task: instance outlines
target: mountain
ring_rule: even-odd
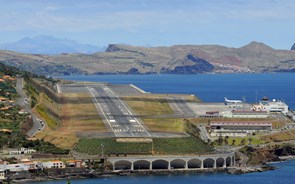
[[[59,39],[51,36],[41,35],[40,36],[32,37],[26,37],[18,41],[11,43],[0,44],[0,50],[7,50],[31,54],[46,54],[53,55],[51,54],[72,53],[86,53],[88,54],[96,52],[103,51],[104,49],[105,48],[86,44],[80,44],[75,41],[67,39]]]
[[[257,73],[266,72],[295,72],[295,52],[288,50],[276,50],[263,43],[256,42],[252,42],[240,48],[234,48],[217,45],[176,45],[168,47],[142,47],[119,44],[110,44],[104,52],[97,52],[92,54],[70,53],[72,54],[44,55],[38,55],[24,54],[8,51],[0,51],[0,61],[10,65],[16,66],[22,69],[28,70],[38,74],[51,75],[95,74],[166,74],[185,74],[208,73],[238,73],[253,72]]]
[[[295,42],[291,48],[291,50],[295,50]]]

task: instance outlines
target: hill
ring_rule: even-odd
[[[88,53],[88,54],[96,52],[102,51],[105,49],[104,48],[92,45],[86,44],[81,44],[75,41],[67,39],[60,39],[50,36],[42,35],[34,37],[30,38],[31,37],[26,37],[18,41],[11,43],[0,44],[0,49],[3,50],[7,50],[31,54],[46,54],[53,55],[51,54],[72,53]]]
[[[240,48],[233,48],[216,45],[177,45],[169,47],[141,47],[126,45],[110,44],[105,52],[98,52],[91,54],[83,54],[79,53],[52,55],[54,56],[23,54],[6,51],[0,51],[0,61],[10,65],[16,66],[22,69],[28,70],[38,74],[53,75],[91,74],[149,74],[154,73],[158,74],[163,73],[184,74],[207,73],[218,72],[223,73],[246,72],[295,72],[295,52],[286,50],[276,50],[262,43],[256,42],[252,42]]]

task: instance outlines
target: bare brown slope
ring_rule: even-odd
[[[41,74],[47,73],[65,74],[84,74],[127,73],[178,73],[180,74],[185,73],[232,72],[262,72],[285,71],[295,71],[295,51],[281,50],[276,50],[262,43],[256,42],[252,42],[240,48],[233,48],[216,45],[177,45],[169,47],[153,47],[151,48],[112,44],[107,48],[106,52],[102,52],[91,54],[64,54],[51,56],[41,55],[32,55],[22,54],[6,51],[0,51],[0,61],[34,72],[42,71]]]

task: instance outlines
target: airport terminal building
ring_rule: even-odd
[[[209,123],[209,132],[211,136],[216,137],[221,135],[222,136],[246,136],[253,133],[253,132],[266,131],[271,131],[272,129],[272,124],[271,122],[261,121],[250,121],[246,122],[234,121],[213,121]]]

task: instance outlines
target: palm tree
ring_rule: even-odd
[[[234,146],[236,142],[236,140],[234,138],[232,141],[232,145]]]

